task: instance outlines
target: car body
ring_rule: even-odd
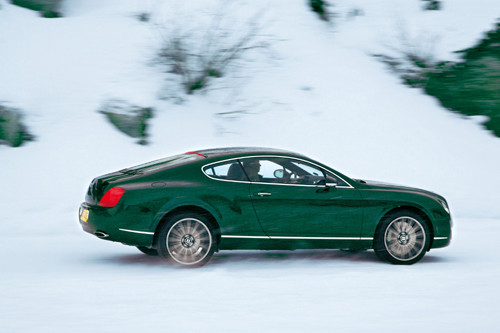
[[[91,183],[79,213],[80,222],[84,230],[100,238],[138,247],[144,253],[161,256],[174,263],[186,266],[201,266],[209,260],[213,253],[222,250],[247,249],[277,250],[290,249],[347,249],[354,250],[373,249],[381,259],[397,264],[411,264],[421,259],[428,250],[447,246],[451,239],[451,217],[446,200],[438,194],[418,189],[353,179],[323,164],[300,154],[277,149],[244,147],[211,149],[185,153],[97,177]]]

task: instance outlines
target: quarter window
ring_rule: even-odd
[[[228,180],[243,181],[249,181],[245,174],[240,164],[237,160],[232,160],[234,161],[227,162],[220,164],[212,165],[208,166],[203,169],[206,174],[213,178]]]

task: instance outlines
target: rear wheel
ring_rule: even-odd
[[[374,249],[379,258],[395,264],[412,264],[420,260],[425,254],[429,246],[430,241],[429,230],[427,225],[423,219],[418,215],[409,211],[400,211],[387,215],[381,222],[374,243]]]
[[[202,266],[208,262],[213,254],[215,249],[215,239],[212,227],[208,220],[205,216],[195,213],[183,213],[171,217],[166,224],[163,225],[159,231],[157,247],[159,255],[165,258],[172,263],[187,267],[198,267]]]

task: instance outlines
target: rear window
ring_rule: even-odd
[[[170,167],[186,164],[203,158],[199,156],[194,154],[180,154],[178,155],[172,156],[157,160],[152,161],[129,168],[120,171],[126,173],[132,171],[148,171],[148,172]]]

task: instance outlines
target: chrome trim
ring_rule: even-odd
[[[142,231],[132,230],[119,228],[120,231],[135,233],[142,234],[154,235],[154,232],[150,232]]]
[[[109,237],[109,235],[101,231],[97,231],[93,234],[99,238],[105,238]]]
[[[222,238],[235,238],[252,239],[271,239],[267,236],[252,236],[234,235],[221,235]]]
[[[271,239],[295,239],[314,240],[372,240],[373,238],[350,237],[305,237],[285,236],[270,236]]]
[[[261,182],[243,181],[231,180],[215,178],[207,174],[203,169],[211,165],[234,160],[236,161],[240,159],[257,158],[267,157],[271,158],[275,157],[293,159],[311,164],[321,169],[324,169],[330,172],[349,186],[336,186],[336,188],[354,189],[354,187],[334,172],[315,163],[308,160],[302,159],[297,157],[293,157],[285,155],[255,155],[253,156],[235,157],[206,164],[201,167],[202,173],[211,179],[219,181],[252,184],[277,185],[282,186],[288,186],[311,187],[317,188],[319,187],[324,187],[320,185],[289,184]]]
[[[449,214],[450,214],[450,210],[448,205],[446,201],[439,198],[436,198],[436,199],[441,205],[445,211]]]
[[[287,236],[256,236],[234,235],[221,235],[222,238],[231,238],[254,239],[267,239],[274,240],[287,239],[294,240],[292,239],[314,240],[373,240],[373,237],[309,237]]]
[[[434,240],[444,240],[450,238],[448,237],[434,237]]]

